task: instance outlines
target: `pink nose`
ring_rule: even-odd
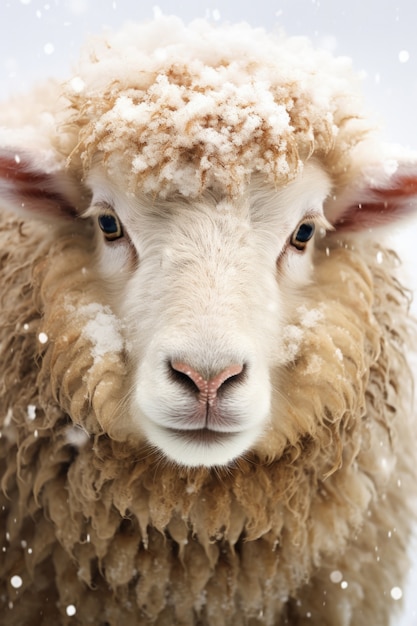
[[[185,363],[177,361],[171,362],[171,366],[174,371],[184,375],[195,385],[198,390],[200,402],[211,405],[215,402],[219,390],[225,382],[233,378],[235,379],[244,371],[244,366],[239,364],[233,364],[231,365],[215,376],[209,379],[205,379],[200,373]]]

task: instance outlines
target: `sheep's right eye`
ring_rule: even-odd
[[[308,242],[312,239],[315,231],[315,227],[314,223],[310,222],[302,222],[294,232],[291,237],[291,245],[300,251],[304,251],[306,247]]]
[[[105,238],[109,241],[113,241],[122,237],[123,237],[123,230],[120,222],[117,216],[112,212],[108,212],[102,213],[98,216],[98,224],[103,233]]]

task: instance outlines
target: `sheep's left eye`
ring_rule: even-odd
[[[98,218],[98,222],[99,226],[103,233],[105,237],[108,241],[113,241],[122,237],[123,235],[123,230],[120,222],[118,218],[114,213],[107,212],[99,215]]]
[[[302,251],[306,248],[307,244],[312,238],[314,234],[315,230],[315,225],[310,222],[301,223],[293,233],[291,237],[291,245],[295,247],[298,250]]]

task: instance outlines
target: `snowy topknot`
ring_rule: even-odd
[[[139,183],[144,191],[164,196],[178,192],[189,197],[196,196],[207,188],[217,188],[231,196],[241,193],[253,172],[260,172],[274,184],[282,184],[294,177],[305,160],[314,154],[322,158],[338,151],[338,158],[330,161],[337,163],[336,168],[343,168],[343,155],[363,137],[361,102],[356,95],[350,63],[345,59],[334,59],[327,52],[314,50],[306,40],[299,38],[274,37],[246,24],[213,26],[201,19],[185,26],[178,18],[163,16],[148,24],[130,24],[117,34],[100,38],[86,49],[74,78],[66,84],[66,95],[71,103],[71,126],[75,133],[73,154],[81,157],[84,168],[88,168],[98,152],[110,173],[125,174],[127,187],[134,192]]]

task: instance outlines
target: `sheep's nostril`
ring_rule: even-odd
[[[185,367],[180,369],[181,368],[176,367],[176,362],[169,362],[169,375],[171,380],[180,386],[186,391],[193,392],[197,394],[200,393],[200,388],[193,377],[188,374],[190,368],[185,369]]]
[[[170,367],[171,373],[177,382],[184,386],[197,392],[199,396],[199,400],[210,404],[214,402],[220,390],[224,388],[226,384],[242,379],[244,374],[245,366],[241,364],[232,364],[212,377],[206,378],[199,372],[186,363],[179,361],[170,361]]]

